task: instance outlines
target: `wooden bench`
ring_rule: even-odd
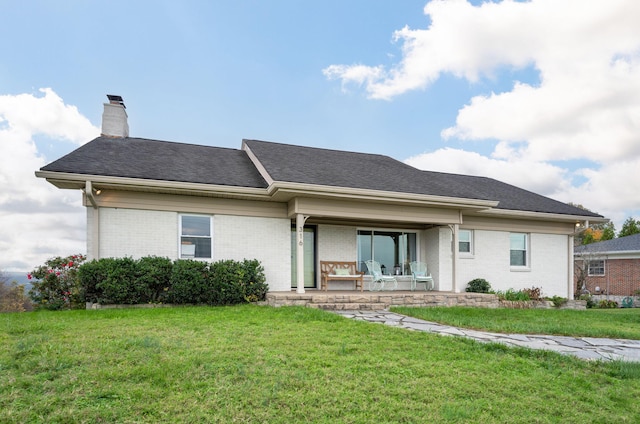
[[[328,291],[328,281],[355,281],[355,290],[363,291],[363,287],[364,273],[357,271],[356,262],[340,261],[320,261],[321,279],[321,290]]]

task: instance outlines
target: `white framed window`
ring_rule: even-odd
[[[588,276],[604,276],[605,274],[605,261],[603,260],[590,260],[588,263]]]
[[[459,252],[462,256],[469,256],[473,255],[474,250],[473,241],[473,231],[469,230],[461,229],[458,234]]]
[[[529,239],[528,234],[524,233],[510,233],[510,263],[511,267],[522,268],[529,267],[529,259],[528,250]]]
[[[179,216],[179,257],[182,259],[212,259],[212,219],[210,216],[198,215],[188,215],[184,214]]]

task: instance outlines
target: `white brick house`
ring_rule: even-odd
[[[239,150],[128,137],[127,113],[120,97],[111,95],[103,117],[103,135],[37,171],[36,175],[63,189],[81,189],[87,212],[87,253],[89,258],[156,255],[172,258],[191,258],[213,261],[224,259],[258,259],[263,265],[271,292],[319,288],[319,261],[355,261],[360,268],[365,260],[373,258],[398,277],[399,289],[410,288],[408,262],[417,260],[427,263],[438,291],[462,292],[471,278],[486,278],[496,290],[542,287],[544,295],[573,297],[573,235],[577,225],[606,221],[603,217],[489,178],[422,171],[385,156],[249,140],[245,140]],[[334,283],[330,290],[352,289],[352,283]]]

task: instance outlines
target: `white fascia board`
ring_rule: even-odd
[[[604,223],[609,222],[609,219],[589,216],[573,215],[539,212],[501,209],[491,209],[480,212],[484,215],[500,216],[504,217],[519,218],[525,218],[537,220],[546,220],[572,222],[582,222],[587,221],[590,223]]]
[[[606,256],[610,259],[636,259],[640,258],[640,251],[590,251],[586,252],[574,252],[574,256],[580,256],[578,257],[586,256],[599,257]]]
[[[275,182],[268,187],[269,195],[276,196],[281,193],[284,197],[309,196],[322,196],[347,199],[381,202],[393,202],[419,204],[480,210],[485,210],[497,206],[499,202],[495,201],[418,194],[398,192],[364,189],[342,187],[297,183],[291,183]]]
[[[101,185],[111,188],[144,190],[145,189],[154,189],[159,191],[168,190],[193,194],[213,194],[218,193],[228,195],[235,195],[261,199],[266,201],[270,199],[267,189],[259,188],[206,184],[159,180],[150,180],[136,178],[93,175],[66,173],[46,171],[36,171],[35,174],[38,178],[43,178],[49,180],[70,182],[71,183],[82,183],[83,188],[87,181],[91,181],[94,187]]]

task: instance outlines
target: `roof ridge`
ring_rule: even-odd
[[[346,153],[357,155],[375,156],[387,158],[392,159],[404,164],[404,162],[401,161],[390,156],[378,153],[372,153],[358,152],[350,150],[336,149],[308,146],[285,143],[268,141],[264,140],[248,139],[243,139],[243,142],[254,142],[261,143],[284,146],[295,148],[300,148],[312,150],[320,150],[329,152]],[[410,165],[405,164],[411,168],[418,169]]]
[[[216,146],[186,142],[165,140],[153,139],[142,137],[125,137],[120,140],[137,140],[153,142],[171,144],[175,145],[188,146],[200,147],[216,149],[220,149],[237,151],[241,151],[243,150],[231,147]],[[101,137],[96,138],[103,139],[113,140],[113,138],[107,137]]]

